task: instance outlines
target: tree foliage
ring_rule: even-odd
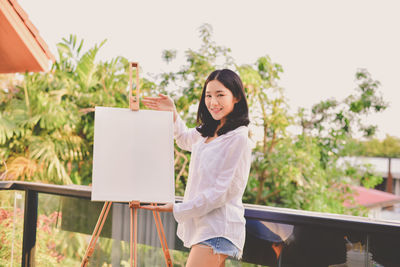
[[[349,156],[356,156],[377,157],[400,158],[400,138],[394,136],[386,135],[385,139],[381,140],[375,138],[371,138],[362,141],[355,139],[350,140],[346,145],[346,149],[343,152],[344,155]]]
[[[195,116],[194,117],[195,112],[190,107],[196,107],[200,98],[204,83],[208,75],[217,68],[233,66],[233,60],[229,54],[231,49],[216,45],[212,38],[212,27],[208,24],[204,24],[199,29],[199,36],[202,42],[200,48],[197,50],[189,49],[185,51],[185,64],[176,72],[169,72],[160,74],[160,87],[165,91],[175,96],[175,100],[178,111],[180,111],[182,116],[187,119],[193,124]],[[176,51],[170,50],[165,50],[163,53],[163,60],[168,63],[172,61],[176,56]]]
[[[381,112],[386,109],[387,105],[379,94],[378,88],[380,83],[372,78],[368,71],[364,69],[360,69],[355,74],[357,85],[355,92],[341,101],[334,99],[329,99],[313,105],[311,112],[306,112],[304,108],[299,110],[300,123],[304,134],[310,135],[316,138],[321,149],[321,162],[326,166],[329,162],[329,160],[333,154],[338,155],[345,145],[355,134],[360,133],[367,137],[374,136],[376,129],[376,125],[365,124],[365,117],[370,114],[377,112]]]
[[[1,166],[0,171],[3,179],[39,181],[63,184],[89,184],[91,180],[94,121],[94,108],[96,106],[128,107],[127,88],[128,77],[127,72],[128,62],[126,58],[118,57],[107,62],[96,62],[96,56],[103,43],[83,52],[83,40],[78,41],[76,37],[71,35],[68,39],[64,39],[58,45],[58,58],[49,73],[26,73],[22,82],[0,91],[0,150]],[[142,78],[142,86],[144,90],[151,88],[152,84]]]
[[[268,56],[259,58],[255,64],[238,66],[239,73],[242,78],[247,95],[249,104],[251,108],[251,118],[254,125],[262,130],[262,138],[260,142],[257,142],[254,152],[256,157],[252,165],[252,172],[256,180],[253,185],[256,185],[256,195],[253,201],[258,204],[264,202],[268,198],[270,194],[276,194],[276,192],[265,193],[269,190],[265,190],[267,181],[272,173],[267,170],[272,159],[271,157],[275,147],[280,142],[286,137],[286,127],[290,124],[292,119],[288,113],[288,107],[284,98],[282,89],[278,85],[279,75],[283,70],[281,65],[272,62]],[[252,182],[253,175],[249,180]]]
[[[286,101],[278,84],[282,67],[278,64],[272,63],[270,58],[266,56],[259,59],[253,66],[245,65],[238,68],[245,85],[251,107],[254,123],[262,129],[262,138],[257,142],[254,152],[250,178],[245,196],[245,200],[251,203],[288,207],[300,209],[324,211],[339,213],[350,212],[343,207],[343,202],[352,197],[350,185],[363,183],[369,186],[375,185],[380,180],[368,170],[354,166],[338,166],[339,151],[343,148],[342,144],[351,137],[353,132],[347,124],[343,124],[344,119],[335,113],[344,114],[345,106],[365,98],[363,94],[358,98],[351,94],[341,105],[337,100],[324,101],[315,105],[307,117],[305,109],[301,109],[299,114],[293,117],[288,114]],[[347,120],[352,123],[356,121],[361,122],[360,114],[366,114],[366,108],[348,115]],[[296,125],[297,121],[303,128],[303,132],[298,135],[288,133],[287,129],[288,125]],[[370,94],[368,100],[377,97]],[[343,108],[337,110],[337,106]],[[371,101],[371,105],[376,103]]]

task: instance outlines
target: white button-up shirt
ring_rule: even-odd
[[[174,204],[173,213],[178,225],[177,235],[184,242],[184,246],[189,247],[207,239],[217,237],[223,237],[229,240],[242,251],[245,239],[245,229],[244,208],[242,202],[242,198],[248,179],[251,162],[251,151],[247,127],[241,126],[216,138],[209,143],[205,143],[206,139],[194,128],[188,129],[183,121],[178,117],[174,125],[174,136],[179,147],[185,150],[191,151],[191,158],[189,168],[189,174],[183,202]]]

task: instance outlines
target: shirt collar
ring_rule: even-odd
[[[239,127],[235,129],[230,131],[227,133],[222,135],[222,136],[226,136],[226,137],[237,134],[242,134],[248,136],[248,127],[244,126],[239,126]]]

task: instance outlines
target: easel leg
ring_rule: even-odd
[[[90,241],[81,264],[81,267],[86,267],[88,263],[89,259],[92,255],[99,236],[106,220],[109,211],[112,204],[112,202],[111,202],[106,201],[104,205],[100,214],[97,222],[95,227]]]
[[[130,209],[130,230],[131,228],[130,235],[130,257],[131,267],[136,267],[137,265],[137,209],[140,208],[140,202],[136,201],[132,201],[129,205]]]
[[[137,223],[138,225],[137,220],[137,213],[138,211],[136,207],[134,210],[134,254],[135,262],[134,267],[138,266],[137,265]]]
[[[170,256],[168,247],[167,243],[163,226],[160,216],[158,211],[153,211],[153,215],[155,220],[157,230],[161,245],[164,253],[164,257],[166,262],[166,266],[171,267],[172,267],[172,261]],[[157,206],[157,204],[152,204],[153,206]]]

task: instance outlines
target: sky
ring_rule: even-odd
[[[273,61],[282,65],[284,70],[279,85],[283,88],[292,112],[296,111],[298,107],[310,108],[314,103],[331,98],[342,99],[356,91],[355,74],[358,68],[366,68],[375,80],[380,81],[381,85],[379,89],[383,97],[389,104],[389,108],[380,114],[369,116],[366,121],[378,125],[377,138],[384,138],[386,134],[400,137],[400,37],[399,33],[400,23],[400,0],[337,0],[333,1],[321,0],[249,0],[245,1],[205,0],[200,1],[184,0],[142,0],[96,0],[18,0],[20,4],[52,51],[56,55],[56,44],[71,34],[84,39],[86,49],[107,39],[99,54],[99,59],[106,60],[119,56],[123,56],[140,64],[144,73],[148,75],[162,72],[184,64],[184,50],[200,48],[199,28],[204,22],[213,26],[213,38],[217,44],[231,48],[233,57],[238,64],[253,64],[259,57],[269,55]],[[175,65],[170,66],[162,62],[161,56],[164,49],[177,49],[177,57]]]

